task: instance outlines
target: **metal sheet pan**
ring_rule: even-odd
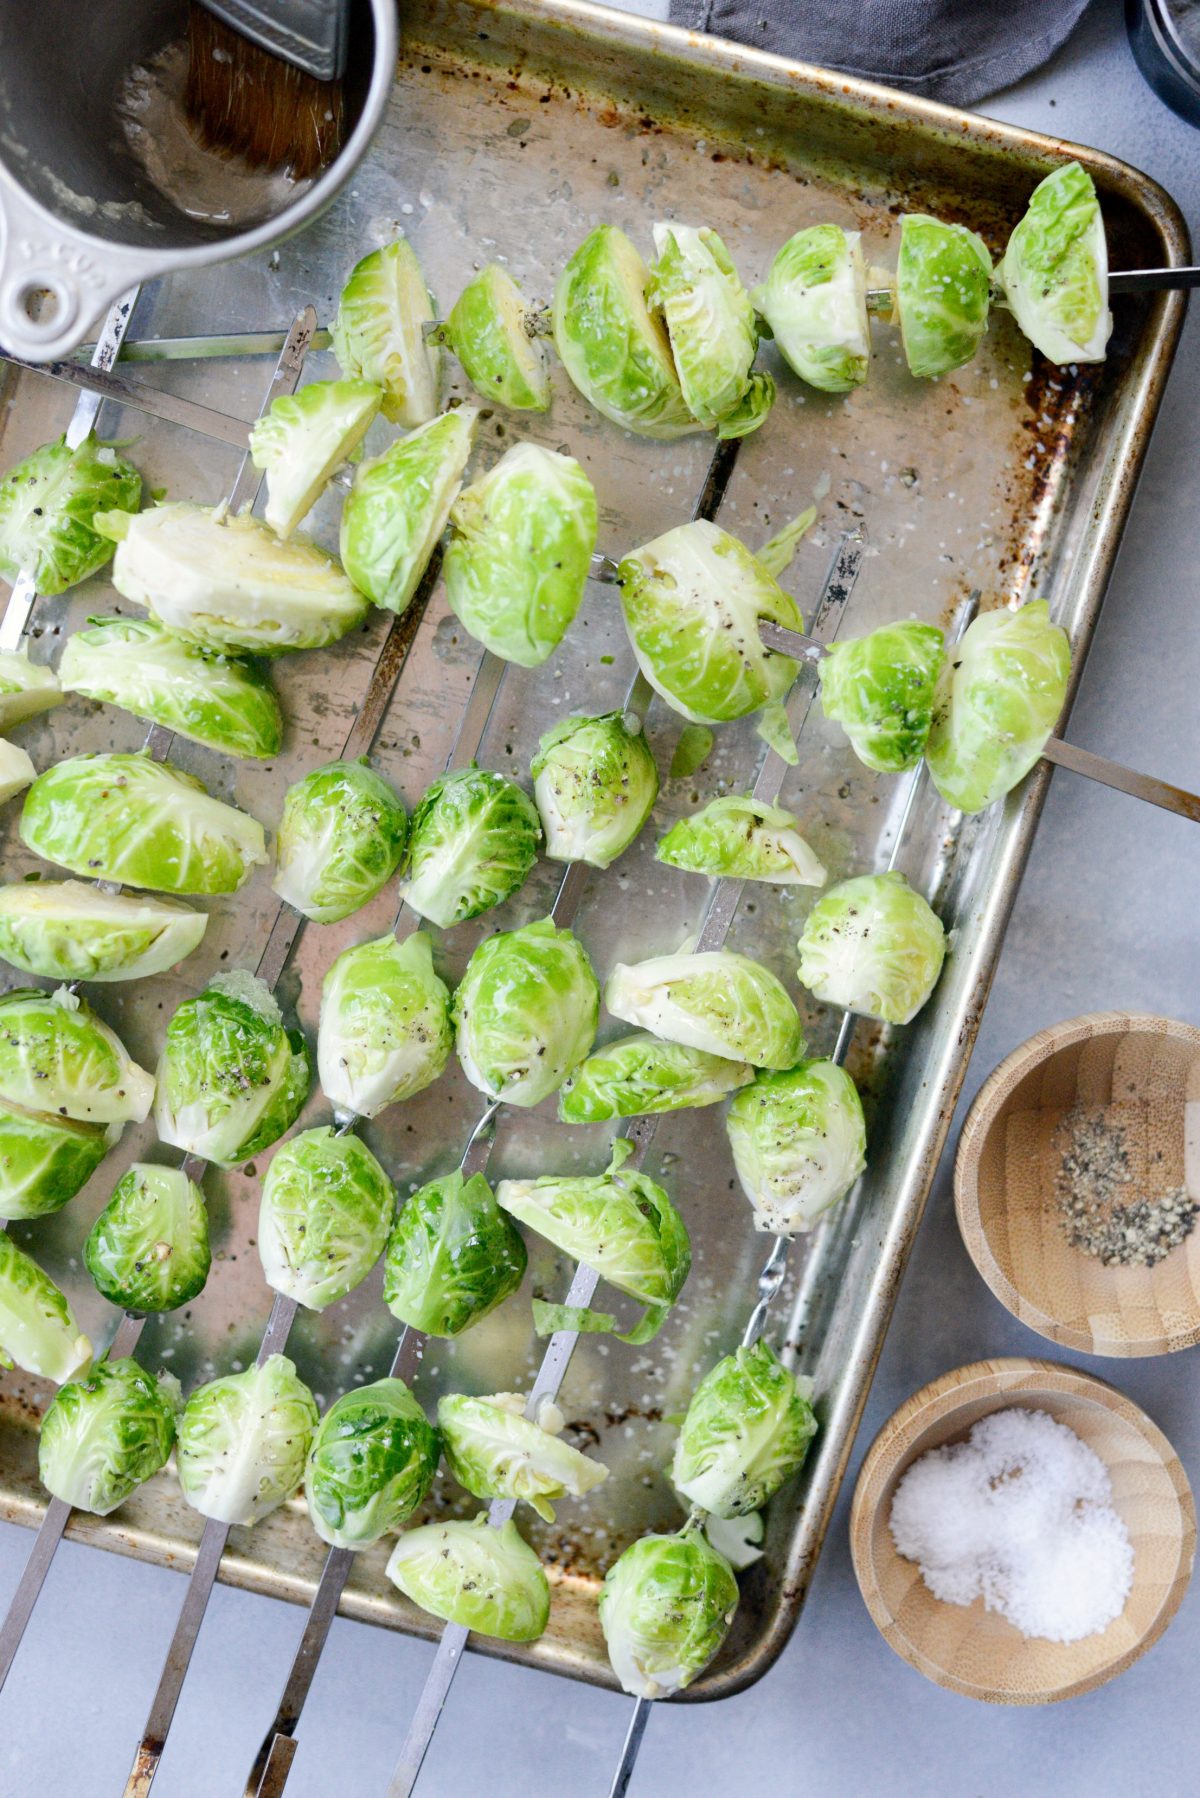
[[[165,284],[143,298],[135,328],[167,334],[279,325],[309,299],[327,319],[349,264],[402,225],[446,302],[482,261],[504,259],[531,295],[549,295],[557,268],[592,223],[612,219],[649,249],[649,225],[664,215],[717,226],[747,279],[760,279],[778,243],[802,225],[830,218],[864,230],[870,258],[888,260],[900,211],[925,208],[970,223],[997,248],[1060,144],[867,85],[568,0],[412,0],[389,119],[368,160],[332,212],[276,252]],[[861,520],[871,546],[847,628],[856,632],[908,614],[943,623],[974,586],[987,606],[1042,593],[1084,657],[1183,317],[1179,295],[1120,301],[1109,361],[1077,374],[1045,368],[1002,314],[973,365],[934,384],[909,380],[894,335],[878,330],[870,384],[846,400],[820,397],[786,376],[769,426],[744,444],[720,520],[755,544],[818,495],[821,517],[787,580],[811,604],[838,531]],[[1004,806],[960,829],[927,789],[900,864],[954,928],[954,949],[934,1001],[908,1030],[860,1028],[850,1061],[870,1106],[871,1167],[835,1229],[794,1253],[776,1340],[816,1382],[823,1429],[805,1474],[770,1506],[765,1559],[742,1579],[743,1603],[726,1649],[688,1697],[713,1698],[742,1688],[767,1668],[792,1629],[819,1547],[958,1091],[1045,789],[1044,769]],[[696,1268],[660,1340],[636,1351],[585,1337],[563,1393],[568,1420],[614,1471],[603,1490],[529,1533],[555,1575],[551,1625],[536,1645],[480,1647],[572,1676],[612,1684],[594,1611],[599,1576],[625,1542],[680,1517],[663,1473],[676,1413],[696,1379],[741,1333],[764,1247],[732,1178],[719,1112],[663,1120],[657,1157],[694,1233]],[[703,481],[711,439],[662,446],[630,439],[589,412],[558,371],[551,414],[528,422],[494,415],[481,432],[485,461],[519,434],[569,449],[587,465],[600,495],[602,547],[620,552],[686,517]],[[252,1360],[271,1301],[254,1250],[258,1167],[207,1178],[217,1259],[207,1291],[183,1313],[148,1326],[139,1355],[192,1383]],[[272,824],[291,779],[335,753],[366,684],[387,621],[377,614],[358,637],[276,668],[289,727],[285,755],[268,767],[237,766],[182,743],[174,759]],[[611,592],[595,586],[564,648],[540,671],[508,670],[484,740],[482,760],[523,775],[540,732],[568,709],[617,704],[633,668]],[[436,593],[378,739],[375,762],[412,803],[443,762],[479,659]],[[814,709],[784,794],[835,876],[882,864],[897,786],[865,771]],[[587,889],[577,928],[598,966],[678,947],[700,914],[705,883],[655,864],[652,833]],[[274,911],[266,873],[233,901],[217,901],[203,948],[170,977],[90,995],[143,1063],[153,1065],[170,1010],[217,968],[254,963]],[[527,1290],[455,1345],[432,1345],[418,1378],[419,1395],[520,1386],[536,1366],[528,1293],[562,1296],[571,1270],[534,1242]],[[298,1324],[290,1350],[322,1401],[384,1370],[396,1337],[375,1277],[346,1302]],[[404,1192],[458,1158],[479,1105],[454,1069],[429,1093],[380,1117],[365,1134]],[[131,1131],[85,1192],[59,1215],[13,1229],[69,1292],[83,1326],[104,1342],[116,1323],[81,1267],[81,1241],[127,1161],[155,1152],[151,1133]],[[1080,152],[1101,187],[1115,266],[1186,260],[1186,235],[1174,206],[1149,180],[1104,155]],[[306,1602],[324,1556],[298,1504],[232,1538],[221,1576],[255,1590]],[[105,1521],[76,1516],[76,1538],[186,1570],[202,1523],[161,1476]],[[178,430],[105,411],[108,434],[131,437],[150,486],[214,501],[229,479],[231,454]],[[15,1372],[0,1381],[0,1516],[33,1525],[40,1514],[35,1428],[48,1388]],[[494,1168],[511,1173],[605,1165],[608,1128],[570,1130],[536,1114],[502,1120]],[[39,766],[83,748],[137,746],[142,727],[118,713],[73,701],[20,732]],[[307,930],[285,998],[313,1034],[322,974],[342,947],[389,927],[391,892],[342,925]],[[765,891],[743,903],[730,941],[768,961],[794,988],[794,941],[813,895]],[[658,829],[716,792],[748,786],[762,747],[750,726],[723,729],[711,761],[689,780],[664,782]],[[5,386],[0,459],[5,465],[65,424],[70,398],[24,372]],[[434,1628],[387,1584],[385,1544],[359,1557],[341,1608],[350,1616],[429,1635]],[[267,369],[264,363],[156,369],[154,378],[209,404],[252,416]],[[543,914],[558,874],[544,863],[502,914],[443,937],[437,958],[453,978],[483,931]],[[117,598],[101,579],[37,610],[38,656]],[[10,806],[2,821],[5,878],[31,871]],[[665,772],[679,722],[656,704],[649,734]],[[800,994],[815,1050],[829,1049],[834,1020]],[[444,1477],[430,1509],[474,1509]],[[319,534],[334,542],[337,505],[323,502]],[[329,1115],[316,1092],[303,1122]]]

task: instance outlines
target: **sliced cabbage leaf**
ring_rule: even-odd
[[[362,1283],[383,1252],[395,1211],[396,1191],[373,1153],[352,1133],[338,1135],[330,1126],[304,1131],[280,1147],[272,1158],[262,1185],[257,1237],[258,1251],[268,1286],[312,1310],[322,1311]]]
[[[479,1634],[510,1641],[532,1641],[543,1633],[549,1618],[550,1594],[547,1578],[535,1552],[523,1541],[511,1519],[494,1529],[484,1513],[469,1521],[457,1520],[428,1524],[402,1532],[387,1564],[387,1577],[421,1609]]]
[[[113,507],[134,513],[142,501],[142,484],[139,472],[110,445],[90,435],[73,450],[64,437],[40,447],[8,471],[0,483],[0,574],[13,583],[22,571],[30,574],[40,595],[51,596],[63,592],[102,568],[112,556],[111,543],[95,524],[96,515]]]
[[[1006,301],[1026,335],[1051,362],[1066,364],[1103,360],[1113,319],[1108,306],[1108,255],[1103,219],[1091,177],[1078,162],[1069,162],[1052,171],[1035,189],[1027,210],[1010,237],[998,274]]]
[[[376,604],[400,615],[409,607],[450,516],[471,451],[479,413],[474,408],[463,407],[427,421],[375,458],[362,462],[342,510],[339,550],[347,572],[357,588]]]
[[[597,534],[598,516],[594,487],[579,463],[569,456],[526,441],[515,445],[483,476],[460,493],[450,512],[451,536],[445,555],[444,576],[448,603],[465,628],[493,654],[527,668],[543,663],[563,639],[582,602]]]
[[[430,1336],[454,1338],[486,1316],[519,1287],[526,1269],[528,1255],[519,1232],[498,1204],[482,1173],[466,1178],[457,1170],[424,1185],[404,1203],[392,1228],[387,1247],[384,1280],[384,1303],[401,1322]]]
[[[688,411],[664,324],[647,306],[650,272],[627,235],[613,225],[601,225],[594,229],[566,263],[556,287],[554,303],[554,335],[557,352],[574,385],[605,417],[640,435],[667,441],[704,428]]]
[[[173,1311],[198,1296],[207,1282],[211,1259],[207,1213],[202,1190],[180,1169],[135,1161],[119,1181],[109,1201],[95,1221],[84,1245],[85,1266],[102,1295],[121,1310],[143,1313]]]
[[[993,264],[985,243],[965,226],[941,221],[926,214],[903,215],[894,297],[909,371],[916,377],[935,377],[970,361],[987,330]]]
[[[1062,712],[1071,670],[1070,642],[1065,632],[1050,620],[1048,603],[1039,599],[1011,611],[1001,608],[977,617],[944,662],[935,695],[933,720],[925,751],[934,784],[948,803],[967,813],[979,812],[1005,795],[1034,767]]]
[[[170,1373],[153,1377],[131,1358],[98,1362],[85,1376],[62,1385],[42,1418],[38,1446],[39,1477],[51,1495],[72,1507],[102,1516],[108,1515],[167,1462],[176,1438],[177,1415],[183,1404],[179,1383]]]
[[[299,1489],[318,1418],[316,1402],[289,1359],[273,1353],[261,1364],[213,1380],[197,1388],[188,1399],[178,1425],[177,1470],[184,1497],[201,1515],[226,1524],[252,1527],[284,1503]]]
[[[530,769],[548,857],[565,862],[581,861],[605,869],[631,845],[649,817],[659,791],[657,769],[640,720],[634,713],[615,712],[599,716],[571,715],[543,735]]]
[[[267,475],[268,500],[262,512],[266,523],[280,538],[288,538],[311,509],[340,465],[356,454],[383,401],[383,389],[369,380],[345,379],[340,381],[312,383],[293,394],[280,394],[250,429],[249,444],[253,464]]]
[[[830,223],[801,229],[777,252],[765,282],[749,295],[754,306],[766,322],[785,361],[801,379],[819,390],[837,393],[849,391],[867,380],[870,356],[870,330],[866,304],[867,276],[859,233]]]
[[[539,813],[529,796],[504,774],[472,766],[451,772],[432,782],[413,812],[400,896],[418,915],[446,929],[480,915],[518,892],[535,863],[542,836]]]
[[[0,651],[0,733],[5,733],[26,720],[62,703],[63,696],[58,679],[50,666],[31,663],[27,650]]]
[[[90,618],[88,627],[72,634],[63,651],[59,673],[64,692],[76,692],[96,701],[112,704],[143,719],[164,725],[178,735],[233,756],[270,760],[280,752],[284,724],[275,690],[263,671],[244,658],[220,653],[153,620],[113,616]]]
[[[17,1246],[9,1232],[0,1232],[0,1366],[18,1368],[60,1384],[86,1373],[92,1364],[93,1350],[89,1337],[80,1332],[67,1298],[37,1263]]]
[[[526,1398],[522,1394],[498,1393],[487,1398],[448,1393],[438,1400],[437,1419],[446,1460],[452,1474],[467,1491],[482,1499],[505,1498],[527,1501],[543,1519],[554,1522],[553,1500],[584,1496],[605,1481],[609,1469],[562,1440],[563,1415],[552,1406],[547,1424],[525,1417]]]
[[[408,431],[429,421],[437,411],[441,369],[441,350],[424,332],[424,326],[435,318],[435,308],[413,246],[403,236],[365,256],[356,264],[342,292],[331,332],[333,350],[343,374],[350,379],[360,378],[383,389],[382,410],[386,419]]]
[[[804,1041],[796,1008],[783,985],[771,971],[745,955],[729,951],[661,956],[630,965],[618,963],[612,970],[605,991],[605,1005],[613,1015],[672,1042],[758,1067],[785,1068],[793,1066],[803,1052]]]
[[[599,1007],[599,986],[585,950],[569,930],[557,928],[550,917],[513,931],[498,933],[482,941],[473,953],[454,998],[453,1013],[458,1057],[469,1082],[488,1096],[522,1108],[532,1107],[555,1091],[584,1058],[594,1043]]]
[[[699,520],[676,528],[623,558],[617,573],[624,619],[639,666],[652,687],[682,716],[697,723],[715,723],[742,717],[787,694],[798,673],[797,661],[762,646],[758,623],[765,618],[800,632],[804,623],[797,605],[741,542],[709,521]]]
[[[312,1524],[321,1539],[332,1546],[352,1550],[364,1548],[404,1524],[427,1496],[441,1455],[438,1434],[402,1379],[385,1378],[343,1393],[321,1418],[309,1452],[305,1475],[305,1495]]]
[[[728,1561],[708,1542],[699,1523],[674,1534],[649,1534],[632,1543],[616,1560],[605,1576],[599,1600],[599,1617],[611,1663],[624,1690],[642,1699],[664,1699],[689,1686],[711,1661],[725,1640],[738,1604],[738,1585]]]
[[[713,229],[658,222],[652,227],[657,259],[650,276],[649,305],[663,316],[684,401],[692,416],[702,425],[717,426],[740,406],[750,384],[751,370],[759,342],[754,310],[723,241]]]
[[[275,892],[309,920],[324,923],[339,921],[368,903],[395,873],[407,843],[408,822],[404,805],[391,786],[363,762],[337,761],[311,771],[288,789],[276,840]]]
[[[919,764],[933,721],[935,690],[944,659],[944,636],[939,628],[908,619],[876,630],[863,637],[833,642],[819,664],[821,701],[825,715],[841,725],[860,760],[877,772],[899,772]]]
[[[724,1520],[756,1512],[803,1464],[818,1424],[809,1398],[810,1382],[787,1371],[764,1340],[722,1357],[699,1384],[693,1395],[676,1443],[670,1477],[677,1491],[691,1503]]]
[[[119,510],[99,514],[95,526],[118,543],[111,576],[118,593],[144,607],[163,625],[193,637],[215,651],[273,655],[328,646],[364,621],[369,603],[332,556],[310,539],[296,535],[285,542],[253,515],[173,501],[134,515]]]
[[[433,969],[431,942],[427,934],[417,931],[401,942],[392,933],[344,951],[331,966],[323,981],[318,1041],[318,1070],[322,1089],[337,1112],[369,1118],[426,1088],[442,1074],[452,1046],[449,991]]]
[[[783,808],[758,802],[750,795],[729,795],[714,799],[693,815],[679,819],[659,841],[655,854],[661,863],[715,877],[740,877],[777,885],[823,885],[827,877],[826,869],[801,834],[798,820]]]
[[[207,928],[208,916],[172,900],[133,893],[111,893],[83,882],[40,880],[0,886],[0,958],[29,973],[65,981],[111,982],[145,977],[173,968],[198,946]]]
[[[845,1196],[866,1166],[866,1132],[861,1101],[851,1077],[833,1061],[813,1058],[789,1070],[763,1073],[734,1097],[725,1124],[739,1181],[753,1209],[755,1227],[770,1234],[791,1236],[811,1230],[823,1214]]]
[[[133,1061],[117,1036],[77,994],[62,986],[51,994],[39,989],[13,989],[0,995],[0,1095],[17,1106],[92,1124],[109,1125],[146,1119],[154,1094],[154,1079]]]
[[[551,404],[551,392],[548,356],[536,327],[536,313],[526,305],[519,286],[505,269],[490,262],[464,288],[437,336],[456,354],[469,380],[482,396],[513,410],[545,412]]]
[[[740,439],[753,433],[764,423],[775,402],[777,391],[773,377],[767,372],[757,371],[751,374],[746,390],[736,406],[723,416],[715,428],[718,440]]]
[[[122,1132],[121,1125],[100,1126],[23,1108],[0,1097],[0,1219],[7,1221],[43,1216],[59,1210],[82,1189]]]
[[[80,756],[61,762],[38,777],[26,797],[20,824],[21,839],[32,852],[86,877],[182,895],[234,893],[267,857],[263,827],[245,813],[210,796],[199,780],[141,754],[112,753]]]
[[[937,982],[946,951],[945,931],[936,914],[898,871],[846,879],[825,892],[808,915],[799,943],[798,978],[817,998],[832,1005],[885,1023],[906,1024],[922,1009]]]
[[[559,1093],[558,1114],[561,1122],[589,1123],[613,1118],[667,1113],[710,1105],[753,1080],[756,1072],[748,1063],[733,1061],[697,1048],[663,1041],[647,1033],[639,1032],[618,1039],[593,1052],[568,1079]]]

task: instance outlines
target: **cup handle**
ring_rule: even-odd
[[[0,166],[0,346],[30,361],[47,361],[67,355],[85,339],[90,328],[116,299],[157,271],[158,260],[148,253],[110,244],[64,225],[32,199]]]

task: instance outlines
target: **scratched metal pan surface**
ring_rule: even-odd
[[[504,260],[531,296],[548,296],[563,260],[596,221],[619,222],[648,254],[651,222],[667,216],[717,227],[747,279],[761,279],[777,246],[799,226],[827,219],[863,229],[870,260],[890,261],[900,212],[926,209],[973,225],[998,250],[1036,180],[1064,146],[845,79],[564,0],[411,2],[393,106],[368,160],[329,214],[276,252],[169,282],[143,299],[134,330],[167,334],[280,326],[307,300],[328,320],[347,268],[403,226],[444,303],[485,260]],[[780,370],[780,400],[766,427],[744,443],[719,520],[755,545],[816,497],[821,517],[786,578],[803,605],[812,605],[839,531],[861,522],[870,547],[844,628],[856,633],[909,614],[944,623],[975,586],[987,607],[1042,593],[1073,637],[1078,667],[1086,650],[1174,348],[1182,298],[1118,300],[1110,359],[1079,375],[1046,369],[1002,314],[972,365],[932,384],[908,378],[894,333],[878,328],[869,384],[848,398],[821,398]],[[1043,795],[1043,773],[1001,807],[961,830],[926,789],[899,862],[954,929],[954,949],[934,1000],[908,1030],[859,1029],[850,1060],[870,1106],[871,1168],[835,1230],[795,1252],[774,1338],[816,1382],[822,1431],[807,1470],[771,1504],[764,1560],[742,1578],[743,1601],[727,1647],[689,1697],[729,1694],[762,1674],[789,1636],[819,1547],[963,1074]],[[664,1474],[676,1414],[699,1375],[740,1336],[765,1248],[734,1182],[719,1109],[664,1120],[655,1151],[695,1241],[695,1271],[663,1334],[647,1348],[583,1337],[562,1400],[573,1434],[612,1468],[606,1486],[547,1525],[522,1520],[555,1576],[551,1624],[539,1643],[481,1647],[576,1677],[611,1683],[595,1612],[599,1577],[625,1543],[681,1519]],[[619,553],[689,516],[713,445],[701,435],[668,446],[634,440],[589,412],[558,369],[552,411],[544,418],[486,417],[475,466],[483,467],[519,435],[574,452],[595,479],[604,549]],[[701,771],[664,784],[652,831],[612,870],[590,879],[576,926],[597,966],[675,949],[698,924],[706,883],[654,863],[654,836],[716,792],[749,786],[762,748],[751,726],[727,728]],[[185,1312],[149,1323],[138,1355],[192,1384],[251,1362],[271,1303],[254,1247],[260,1163],[237,1174],[207,1176],[217,1255],[208,1288]],[[174,759],[272,826],[289,782],[339,750],[387,623],[378,612],[362,632],[326,652],[276,664],[289,731],[278,763],[237,766],[181,743]],[[617,705],[634,669],[611,590],[593,586],[569,639],[542,670],[506,672],[481,759],[524,778],[540,732],[571,709]],[[376,744],[376,764],[412,804],[444,762],[479,659],[436,592]],[[883,864],[898,784],[863,770],[814,707],[783,794],[835,877]],[[143,1063],[153,1067],[171,1009],[217,969],[255,963],[274,909],[264,872],[233,901],[218,900],[203,948],[169,977],[89,994]],[[430,1408],[441,1391],[521,1388],[537,1364],[529,1296],[562,1297],[572,1269],[534,1239],[526,1288],[458,1344],[428,1349],[416,1388]],[[289,1349],[322,1402],[386,1369],[398,1329],[381,1303],[379,1275],[324,1315],[302,1314]],[[453,1066],[429,1093],[380,1117],[365,1133],[403,1192],[457,1162],[480,1101]],[[81,1266],[83,1237],[129,1159],[157,1153],[151,1132],[131,1130],[83,1194],[58,1215],[13,1230],[68,1291],[84,1327],[105,1342],[116,1323]],[[1101,188],[1115,267],[1187,260],[1183,225],[1161,190],[1108,157],[1081,152]],[[249,1532],[234,1530],[221,1576],[256,1590],[307,1602],[325,1555],[296,1503]],[[72,1533],[101,1547],[187,1569],[202,1523],[162,1475],[105,1521],[76,1516]],[[150,487],[212,502],[229,483],[233,455],[180,430],[106,412],[108,434],[129,438]],[[836,1021],[795,987],[794,943],[813,895],[750,889],[730,940],[773,966],[799,998],[815,1050],[829,1049]],[[546,1109],[501,1118],[493,1169],[510,1174],[604,1167],[611,1127],[563,1128]],[[15,1373],[0,1385],[0,1515],[32,1525],[40,1511],[35,1428],[48,1388]],[[284,998],[314,1038],[321,978],[341,948],[389,928],[392,890],[342,925],[307,929]],[[135,748],[143,730],[120,713],[73,700],[21,732],[39,766],[82,749]],[[207,403],[252,417],[269,371],[263,361],[138,370]],[[71,396],[24,373],[5,389],[3,464],[65,426]],[[358,1557],[341,1608],[352,1617],[431,1634],[384,1578],[386,1543]],[[436,957],[453,979],[484,932],[544,914],[560,871],[545,863],[500,914],[440,937]],[[102,577],[38,610],[36,656],[55,655],[65,633],[120,602]],[[656,703],[648,730],[665,778],[680,723]],[[5,878],[32,871],[10,806],[2,819]],[[443,1475],[431,1511],[475,1509]],[[318,532],[335,542],[336,504],[323,503]],[[303,1123],[329,1116],[315,1092]]]

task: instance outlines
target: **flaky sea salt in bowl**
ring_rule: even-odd
[[[890,1418],[869,1450],[858,1480],[851,1515],[851,1547],[858,1583],[874,1620],[893,1650],[935,1683],[989,1703],[1027,1704],[1054,1702],[1093,1689],[1119,1674],[1159,1638],[1178,1608],[1192,1573],[1197,1526],[1191,1491],[1179,1458],[1159,1429],[1132,1401],[1095,1376],[1052,1362],[1013,1358],[978,1363],[952,1371],[915,1394]],[[1097,1508],[1085,1531],[1093,1548],[1100,1542],[1108,1603],[1070,1604],[1073,1544],[1065,1540],[1057,1569],[1060,1590],[1056,1603],[1033,1605],[1019,1584],[1030,1563],[1019,1551],[1003,1563],[1011,1592],[996,1585],[995,1554],[980,1555],[979,1490],[961,1456],[952,1457],[949,1481],[944,1457],[923,1461],[930,1451],[965,1443],[982,1420],[1020,1409],[1064,1425],[1089,1453],[1073,1457],[1067,1439],[1052,1443],[1048,1461],[1062,1486],[1080,1478],[1080,1500]],[[1010,1461],[1029,1461],[1030,1430],[991,1430],[1010,1438]],[[989,1596],[971,1595],[970,1555],[978,1558]],[[1031,1632],[1045,1628],[1067,1636],[1085,1624],[1091,1631],[1066,1642]],[[907,1485],[894,1518],[897,1491],[917,1462],[923,1469]],[[1028,1635],[1004,1614],[1005,1608],[1020,1619]],[[1025,1511],[1023,1504],[1015,1514],[1017,1531]],[[930,1567],[931,1552],[947,1564]],[[1132,1552],[1131,1576],[1123,1541]]]

